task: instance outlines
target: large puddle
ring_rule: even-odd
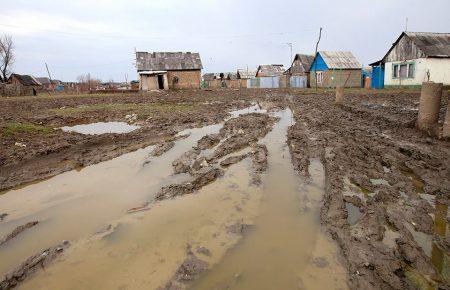
[[[132,125],[125,122],[98,122],[96,123],[86,124],[71,126],[67,126],[61,127],[61,130],[67,132],[74,132],[82,134],[91,135],[98,135],[110,133],[119,134],[128,133],[140,128],[140,127],[136,125]]]
[[[197,193],[155,203],[152,198],[162,186],[186,180],[188,176],[183,174],[173,175],[172,161],[191,148],[204,135],[218,132],[222,125],[214,125],[186,131],[191,136],[177,142],[171,150],[159,157],[149,157],[152,147],[137,151],[106,162],[62,174],[48,180],[9,192],[0,197],[0,213],[8,213],[0,228],[0,236],[7,234],[16,227],[33,220],[40,220],[39,224],[23,233],[17,238],[0,247],[0,275],[5,273],[31,255],[65,240],[70,240],[73,244],[62,257],[20,285],[19,289],[157,289],[168,281],[186,257],[187,247],[212,267],[189,287],[195,289],[346,289],[346,273],[338,262],[336,247],[321,230],[319,213],[324,180],[323,168],[319,161],[313,160],[310,167],[311,180],[301,180],[294,172],[286,142],[286,130],[292,123],[291,111],[287,110],[276,114],[282,118],[262,142],[267,145],[269,153],[269,166],[261,187],[251,186],[251,160],[245,159],[227,169],[223,177],[201,189]],[[150,210],[127,214],[127,210],[150,201]],[[243,237],[231,229],[250,224],[250,230]],[[95,234],[106,225],[111,225],[111,232]],[[232,114],[260,111],[255,106]]]

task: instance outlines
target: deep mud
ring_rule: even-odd
[[[415,93],[398,94],[348,95],[343,105],[334,105],[334,95],[322,96],[305,96],[296,99],[292,105],[297,123],[290,129],[288,142],[295,167],[306,176],[310,157],[320,157],[326,169],[326,191],[322,213],[322,221],[339,245],[346,260],[352,289],[432,289],[449,285],[448,269],[449,255],[448,249],[449,235],[447,228],[450,187],[450,143],[425,136],[415,128],[419,95]],[[362,213],[352,225],[347,216],[355,214],[346,210],[355,208]],[[444,231],[437,232],[436,220],[444,215]],[[440,205],[444,205],[444,212],[439,215],[436,211]],[[435,251],[432,255],[427,249],[432,244]],[[355,207],[345,206],[348,201]]]
[[[39,253],[30,257],[25,261],[17,267],[6,274],[3,279],[0,283],[0,290],[7,290],[11,289],[15,287],[21,282],[30,276],[37,271],[41,269],[45,269],[45,267],[63,253],[63,251],[69,247],[70,243],[67,241],[63,241],[62,243],[56,246],[46,249]]]
[[[185,289],[198,280],[208,290],[211,267],[212,278],[230,272],[219,289],[239,289],[267,270],[266,279],[289,263],[298,271],[296,279],[284,285],[295,285],[300,289],[329,288],[373,289],[449,289],[449,248],[450,143],[420,133],[415,126],[419,95],[415,91],[370,93],[363,91],[347,93],[343,104],[335,105],[333,92],[241,90],[237,91],[203,91],[162,93],[140,96],[112,96],[31,98],[1,100],[0,190],[34,181],[113,158],[149,145],[157,145],[133,153],[132,157],[119,158],[83,169],[81,173],[46,181],[4,195],[8,205],[1,209],[0,222],[8,225],[13,236],[4,245],[14,250],[15,242],[39,235],[26,222],[41,219],[41,214],[58,225],[55,229],[74,236],[77,247],[60,263],[54,263],[47,272],[23,285],[23,289],[69,288],[74,285],[87,288],[106,289],[113,287],[140,289]],[[103,121],[130,121],[126,116],[135,112],[138,116],[131,121],[142,128],[126,134],[83,135],[36,127],[14,131],[8,124],[21,122],[50,128]],[[48,266],[69,244],[47,248],[63,239],[55,233],[57,240],[40,248],[46,250],[32,256],[5,276],[0,289],[10,289],[43,266]],[[281,142],[275,150],[262,141],[280,119],[266,113],[291,108],[295,120],[283,120],[288,135],[271,136],[271,142]],[[277,194],[287,183],[293,198],[289,201],[280,196],[268,194],[270,203],[265,206],[268,213],[255,227],[252,222],[262,190]],[[291,254],[267,250],[265,240],[280,243],[280,249],[285,249],[286,243],[295,243]],[[339,283],[327,279],[339,266],[334,256],[341,256],[347,273],[339,273]],[[336,242],[341,255],[334,253],[332,244],[318,230],[319,210],[321,223]],[[38,199],[24,199],[24,209],[10,194],[29,194],[34,187]],[[190,137],[177,135],[182,129],[217,124],[200,129]],[[325,180],[318,183],[311,168],[321,168]],[[39,223],[39,230],[53,234],[51,224]],[[269,180],[269,189],[265,188],[264,173],[275,167]],[[234,272],[234,267],[245,265],[251,268],[250,273]],[[287,214],[280,204],[289,209],[289,224],[277,219]],[[20,259],[8,256],[17,265],[29,255],[39,251],[35,249]],[[91,224],[83,220],[75,221],[81,212],[87,220],[96,219]],[[297,170],[299,177],[286,167],[285,160]],[[72,184],[80,181],[92,185],[78,188]],[[99,189],[109,173],[110,183]],[[440,119],[444,117],[446,102],[443,101]],[[261,278],[261,290],[270,283]],[[258,256],[258,249],[264,249],[269,254]],[[62,230],[66,224],[76,230]],[[272,237],[275,227],[280,236]],[[258,272],[256,266],[268,266]],[[229,114],[230,109],[243,109],[233,113]],[[306,224],[297,228],[299,220]],[[128,280],[132,272],[136,279]],[[246,258],[247,252],[256,254]],[[317,193],[314,198],[306,193]],[[276,159],[269,152],[276,152]]]

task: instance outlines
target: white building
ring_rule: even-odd
[[[413,32],[403,32],[381,61],[384,66],[384,84],[386,87],[393,86],[419,86],[425,81],[430,81],[442,83],[445,85],[450,85],[450,33],[435,33]]]

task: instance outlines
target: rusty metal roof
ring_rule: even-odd
[[[199,70],[203,68],[199,53],[183,52],[136,52],[136,59],[137,71],[159,71],[190,70]]]
[[[441,33],[419,32],[404,32],[422,51],[428,57],[450,57],[450,33]]]
[[[271,65],[260,65],[258,68],[256,75],[259,77],[264,77],[279,76],[283,75],[284,71],[283,65],[279,64],[273,64]]]
[[[362,66],[356,58],[351,52],[347,51],[321,51],[319,52],[318,52],[322,57],[329,69],[361,69]]]

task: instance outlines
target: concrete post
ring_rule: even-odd
[[[420,101],[419,112],[417,123],[419,129],[427,132],[432,135],[437,135],[438,130],[438,126],[439,112],[442,93],[443,83],[423,82],[422,85]]]
[[[447,106],[446,115],[443,127],[443,138],[448,139],[450,139],[450,99],[448,99],[447,102],[448,102]]]
[[[336,90],[335,103],[338,104],[342,104],[344,99],[344,87],[339,87],[341,86],[337,87],[336,86]]]

